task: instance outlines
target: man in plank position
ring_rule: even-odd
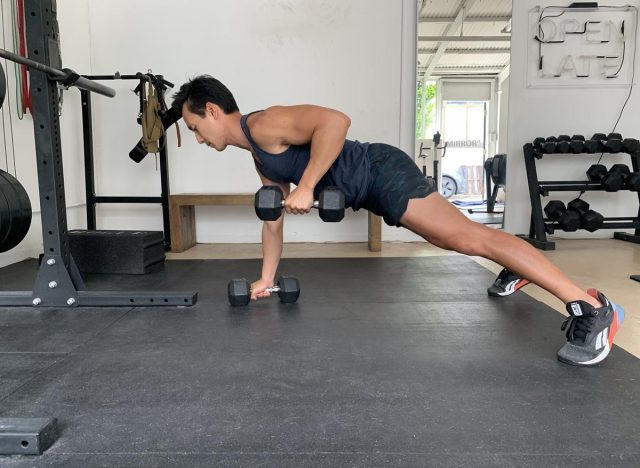
[[[277,106],[245,115],[241,114],[232,93],[219,80],[203,74],[183,85],[174,97],[172,107],[179,112],[199,143],[220,151],[231,145],[251,152],[262,185],[279,185],[285,195],[284,210],[291,215],[309,213],[316,195],[326,186],[337,186],[345,194],[345,205],[356,210],[363,208],[381,216],[388,225],[406,228],[441,248],[492,260],[514,274],[547,290],[564,303],[569,314],[562,327],[566,331],[567,343],[558,351],[558,360],[572,365],[589,366],[600,363],[609,353],[616,333],[624,317],[624,310],[594,288],[584,292],[536,249],[520,238],[469,220],[438,193],[432,183],[424,177],[410,156],[393,146],[377,143],[363,143],[346,139],[350,121],[348,116],[336,110],[311,105]],[[252,283],[252,299],[269,296],[267,289],[273,285],[282,250],[284,216],[277,220],[264,222],[262,233],[263,261],[261,278]],[[521,282],[508,287],[514,290]]]

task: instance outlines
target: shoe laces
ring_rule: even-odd
[[[583,316],[579,317],[575,316],[569,316],[562,324],[561,329],[562,331],[566,330],[566,337],[569,342],[571,342],[577,339],[583,342],[585,341],[586,337],[592,330],[596,316]]]

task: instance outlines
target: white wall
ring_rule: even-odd
[[[120,72],[128,74],[151,69],[178,85],[197,74],[208,73],[222,80],[235,95],[242,113],[278,104],[312,103],[337,108],[349,114],[353,122],[348,138],[401,145],[408,152],[413,148],[415,104],[415,30],[416,6],[414,0],[328,0],[311,2],[306,0],[192,1],[179,5],[167,0],[110,1],[90,0],[89,5],[92,71],[97,74]],[[116,99],[94,101],[97,193],[112,195],[154,195],[160,192],[154,157],[149,157],[138,165],[128,159],[128,152],[141,135],[136,123],[137,99],[130,91],[132,82],[112,83],[120,93]],[[183,146],[176,149],[175,130],[169,130],[170,180],[172,193],[189,192],[236,193],[255,191],[260,186],[250,154],[232,147],[219,154],[197,143],[182,124]],[[262,225],[250,208],[203,207],[197,209],[197,242],[259,242]],[[285,241],[365,241],[367,237],[366,212],[350,213],[339,225],[325,225],[314,215],[288,218],[285,229]],[[98,228],[117,228],[162,229],[160,208],[146,206],[130,207],[121,206],[102,206],[98,213]],[[384,239],[414,238],[412,234],[392,228],[384,230]]]
[[[130,2],[125,0],[99,1],[66,0],[57,2],[63,64],[79,72],[95,74],[133,73],[150,69],[178,85],[199,73],[209,73],[223,80],[235,94],[242,111],[247,112],[276,104],[312,103],[338,108],[351,116],[353,124],[348,138],[394,144],[411,153],[413,147],[415,106],[416,6],[414,1],[329,0],[313,2],[303,0],[191,1],[182,9],[167,0]],[[98,195],[156,195],[160,192],[159,175],[152,155],[138,165],[129,160],[128,152],[141,135],[136,120],[138,99],[131,91],[136,82],[108,82],[118,93],[115,99],[93,97],[96,191]],[[208,192],[225,193],[254,192],[259,185],[250,156],[234,148],[218,154],[198,145],[183,125],[183,148],[177,149],[174,129],[169,132],[171,192]],[[61,127],[69,228],[86,228],[79,92],[74,89],[65,93]],[[29,115],[22,121],[13,120],[13,126],[18,176],[28,191],[34,208],[33,226],[23,244],[0,256],[0,266],[39,254],[42,245],[32,120]],[[203,207],[197,209],[197,237],[199,242],[259,242],[260,224],[250,207]],[[350,213],[339,225],[326,225],[313,216],[288,218],[285,241],[365,241],[367,237],[367,212]],[[162,217],[159,205],[98,205],[98,228],[162,229]],[[415,234],[384,226],[384,240],[417,240]],[[9,27],[2,27],[9,42]],[[10,93],[14,84],[9,73]]]
[[[9,156],[9,164],[7,169],[4,155],[5,141],[0,141],[0,168],[14,174],[26,189],[34,211],[31,227],[25,240],[11,251],[0,254],[0,267],[37,255],[42,250],[42,238],[40,218],[33,123],[29,113],[20,121],[16,113],[15,78],[13,63],[2,60],[8,83],[7,97],[2,109],[2,114],[6,131],[6,143]],[[79,92],[75,89],[65,93],[61,119],[61,129],[66,198],[68,206],[68,224],[71,228],[84,227],[84,185],[80,104]],[[71,68],[81,73],[90,72],[89,50],[88,9],[84,0],[65,0],[57,2],[60,31],[63,66]],[[4,37],[3,48],[13,50],[10,23],[10,2],[3,2],[4,23],[2,28]],[[12,158],[15,151],[15,166]],[[4,140],[4,136],[0,134],[0,139]],[[13,128],[13,139],[10,135]]]
[[[536,5],[546,6],[558,4],[551,0],[542,0],[535,2],[513,1],[508,139],[507,198],[505,228],[512,233],[527,233],[529,228],[530,206],[522,148],[523,144],[531,141],[536,137],[563,134],[583,134],[588,138],[595,132],[610,133],[629,92],[629,87],[579,87],[545,88],[527,88],[527,52],[529,37],[529,10]],[[585,170],[598,159],[598,155],[557,155],[546,156],[537,163],[539,180],[586,180]],[[608,217],[625,216],[635,216],[638,212],[638,197],[636,193],[622,191],[616,193],[588,192],[582,197],[597,211]],[[640,100],[638,90],[634,89],[617,129],[623,136],[640,138],[637,115],[640,110]],[[557,237],[612,237],[614,230],[601,230],[594,233],[582,231],[572,234],[556,231]],[[605,155],[602,162],[609,166],[614,163],[631,164],[627,155]],[[558,199],[568,202],[579,194],[562,192],[543,198],[543,207],[549,199]],[[628,1],[609,0],[608,5],[639,5],[638,0]],[[640,60],[636,60],[636,84],[639,77]],[[628,24],[627,31],[634,31]]]

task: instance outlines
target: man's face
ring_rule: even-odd
[[[196,139],[199,144],[205,144],[209,147],[221,151],[225,149],[227,145],[225,139],[224,129],[221,117],[223,113],[220,108],[209,103],[205,109],[205,115],[203,116],[193,113],[188,108],[186,102],[182,110],[182,118],[189,129],[194,132]]]

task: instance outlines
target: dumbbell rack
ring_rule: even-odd
[[[526,171],[532,209],[529,235],[519,235],[537,248],[544,250],[555,250],[555,242],[547,240],[547,234],[552,234],[558,227],[558,222],[545,218],[540,197],[548,196],[550,192],[576,191],[576,192],[605,190],[600,182],[582,181],[539,181],[537,176],[536,161],[540,159],[545,155],[561,154],[571,156],[579,156],[574,153],[544,153],[531,143],[526,143],[523,147]],[[605,217],[603,226],[599,229],[635,229],[634,234],[619,232],[614,232],[614,238],[640,244],[640,191],[638,197],[639,205],[638,214],[633,217]],[[640,172],[640,150],[629,152],[622,150],[625,154],[629,154],[634,172]],[[597,153],[611,153],[601,145]]]

